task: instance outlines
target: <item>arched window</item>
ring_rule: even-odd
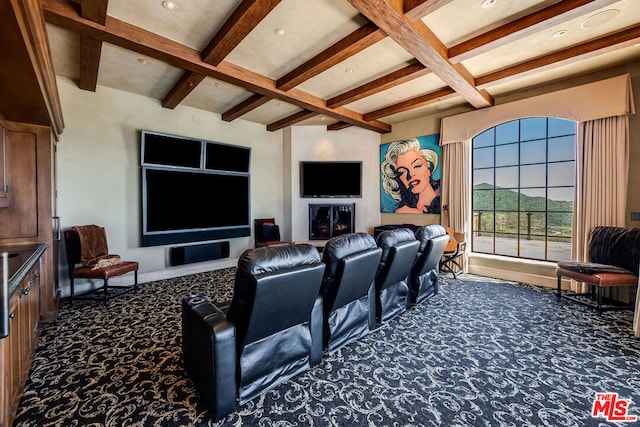
[[[574,200],[575,152],[575,122],[556,118],[534,117],[510,121],[491,128],[473,138],[472,172],[473,203],[472,248],[474,252],[550,261],[571,260],[572,216]]]

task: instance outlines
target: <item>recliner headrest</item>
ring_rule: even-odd
[[[323,261],[327,266],[325,271],[325,275],[334,276],[340,259],[351,254],[362,252],[371,249],[376,248],[376,241],[368,233],[352,233],[334,237],[327,242],[323,251]]]
[[[384,249],[391,247],[401,242],[407,241],[416,240],[415,234],[411,230],[407,228],[397,228],[399,229],[386,230],[380,233],[376,241],[376,245]]]
[[[423,252],[429,240],[433,239],[433,238],[438,236],[447,234],[446,230],[443,226],[436,224],[431,224],[419,228],[415,234],[416,239],[420,241],[420,245],[418,251]]]
[[[320,256],[317,249],[309,244],[298,244],[292,245],[269,247],[246,250],[240,257],[238,261],[236,276],[249,276],[276,271],[285,268],[314,264],[320,262]]]
[[[400,243],[410,241],[415,241],[416,239],[415,235],[410,229],[404,228],[397,228],[399,229],[387,230],[383,231],[378,237],[376,241],[377,246],[383,249],[383,252],[381,261],[386,263],[388,255],[390,249]]]

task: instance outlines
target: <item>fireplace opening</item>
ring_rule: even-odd
[[[354,232],[355,228],[355,204],[309,204],[309,240],[326,240],[333,237]]]

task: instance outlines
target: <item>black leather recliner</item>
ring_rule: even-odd
[[[183,358],[186,370],[213,417],[217,420],[234,411],[237,403],[243,404],[260,394],[320,362],[322,355],[322,302],[319,292],[325,268],[316,249],[308,244],[251,249],[244,252],[238,262],[233,299],[228,306],[217,306],[200,296],[184,296],[182,305]]]
[[[375,274],[381,258],[382,249],[377,247],[374,238],[365,233],[351,233],[332,238],[326,243],[323,253],[323,261],[326,265],[323,282],[320,291],[323,301],[324,314],[323,319],[323,347],[331,353],[348,344],[368,334],[369,330],[374,329],[376,324],[375,295]]]
[[[408,278],[417,253],[419,243],[412,231],[406,228],[387,230],[380,233],[376,241],[377,245],[383,250],[376,276],[376,317],[378,322],[383,323],[388,321],[405,311],[409,305],[410,299],[409,293]]]
[[[445,228],[437,224],[432,224],[421,227],[415,233],[416,239],[420,242],[417,255],[411,271],[410,282],[410,287],[411,303],[418,304],[433,296],[438,294],[439,265],[449,238]]]

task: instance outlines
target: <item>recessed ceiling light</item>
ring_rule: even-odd
[[[497,0],[483,0],[481,4],[481,7],[484,8],[489,8],[493,6],[497,3]]]
[[[217,88],[221,88],[222,86],[222,84],[218,82],[217,82],[213,85]]]
[[[595,14],[589,17],[583,21],[580,27],[584,29],[588,28],[592,28],[603,24],[614,18],[620,11],[616,9],[608,9]]]
[[[149,63],[146,59],[142,58],[140,58],[139,57],[138,62],[143,65],[148,65]]]
[[[278,36],[283,36],[285,34],[285,30],[281,28],[279,28],[275,30],[275,34]]]
[[[177,5],[175,2],[166,0],[162,2],[162,5],[166,10],[173,11],[177,9]]]
[[[551,37],[555,39],[561,38],[566,36],[568,34],[568,30],[559,30],[555,32],[554,32]]]
[[[344,71],[347,73],[353,73],[354,71],[354,69],[352,68],[348,68]]]

